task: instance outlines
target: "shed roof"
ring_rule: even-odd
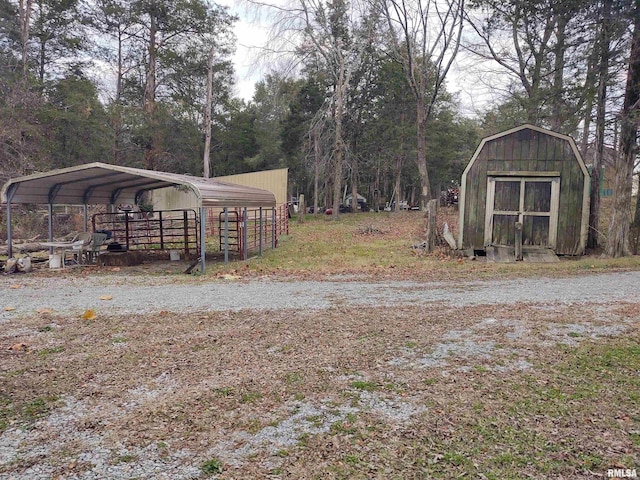
[[[530,124],[524,124],[514,128],[483,138],[480,144],[475,151],[470,161],[464,170],[462,179],[463,183],[466,176],[478,158],[480,153],[488,142],[507,136],[511,135],[522,130],[528,129],[536,132],[558,138],[567,142],[572,150],[575,158],[586,177],[590,176],[582,157],[572,137],[550,130]]]
[[[265,190],[233,184],[187,175],[161,172],[96,162],[92,163],[14,178],[5,183],[1,192],[2,203],[18,203],[79,205],[84,204],[135,204],[143,192],[173,186],[183,186],[193,191],[201,207],[274,207],[276,203],[274,194]]]

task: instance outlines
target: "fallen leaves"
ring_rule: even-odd
[[[16,307],[12,306],[6,306],[5,308],[4,306],[4,311],[8,312],[16,310]]]
[[[102,295],[98,298],[101,300],[108,301],[113,299],[113,296],[111,295]]]
[[[235,280],[243,278],[239,275],[225,274],[223,274],[221,278],[222,278],[225,280]]]
[[[26,343],[20,342],[21,343],[16,343],[7,349],[11,351],[23,352],[27,350],[28,349],[28,345]]]
[[[96,314],[94,310],[92,309],[88,309],[83,313],[82,318],[84,320],[90,321],[95,319],[96,318]]]

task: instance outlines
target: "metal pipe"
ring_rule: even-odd
[[[272,207],[272,249],[275,249],[276,241],[276,214],[275,207]]]
[[[246,260],[248,259],[248,230],[247,207],[245,207],[244,210],[244,218],[243,239],[243,259]]]
[[[225,249],[224,254],[225,264],[228,264],[229,260],[229,223],[228,208],[224,207],[225,229]]]
[[[202,207],[200,209],[200,250],[201,270],[201,274],[205,274],[205,265],[206,261],[205,258],[206,252],[205,254],[206,244],[205,239],[206,233],[206,229],[207,213],[206,208]]]
[[[9,259],[13,256],[12,233],[11,210],[11,204],[16,188],[16,184],[13,184],[8,187],[6,194],[7,202],[7,234],[8,254]]]
[[[13,255],[12,237],[11,214],[11,201],[8,197],[7,206],[7,232],[8,254],[8,258],[11,258]]]
[[[125,237],[126,249],[128,252],[129,248],[129,214],[127,210],[124,211],[125,217]]]
[[[49,242],[53,242],[53,206],[50,202],[48,205],[48,234]],[[53,247],[49,247],[49,254],[53,254],[54,250]]]
[[[260,219],[259,220],[259,255],[262,255],[262,234],[263,222],[262,218],[263,214],[262,207],[260,207],[259,210]]]

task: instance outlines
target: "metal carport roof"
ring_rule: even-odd
[[[58,204],[66,205],[136,204],[143,192],[171,186],[183,186],[193,191],[201,207],[274,207],[276,203],[274,194],[269,191],[187,175],[154,171],[95,162],[83,165],[50,171],[11,179],[2,188],[2,203]]]
[[[11,204],[31,204],[64,205],[137,204],[142,194],[147,191],[174,186],[184,187],[192,191],[197,199],[202,219],[206,215],[205,208],[210,207],[226,208],[227,207],[272,208],[276,206],[275,194],[265,190],[187,175],[161,172],[95,162],[82,165],[10,179],[3,186],[0,197],[1,201],[7,205],[7,221],[9,256],[12,252],[11,223]],[[201,251],[204,252],[204,221],[201,221]],[[49,235],[52,239],[51,221],[50,217]],[[202,255],[202,271],[204,271],[204,255]]]

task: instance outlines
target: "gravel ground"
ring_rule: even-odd
[[[609,303],[619,301],[636,302],[640,300],[640,271],[555,278],[536,278],[448,283],[399,281],[390,283],[354,281],[306,281],[286,282],[263,279],[250,281],[224,280],[207,283],[182,281],[178,284],[171,284],[171,278],[134,276],[72,278],[0,277],[0,321],[44,309],[50,309],[55,313],[79,313],[89,309],[96,309],[109,314],[146,313],[156,311],[194,312],[251,309],[321,309],[339,305],[389,306],[407,304],[418,305],[444,301],[454,306],[512,304],[520,302],[533,303]],[[109,301],[99,300],[104,296],[111,297]]]
[[[635,325],[636,319],[620,321],[609,309],[619,303],[640,304],[640,272],[620,272],[557,278],[535,278],[462,282],[356,281],[340,278],[330,281],[276,281],[269,279],[244,280],[240,278],[218,279],[205,283],[202,278],[119,274],[87,277],[22,275],[0,277],[0,333],[12,324],[17,336],[22,335],[21,319],[27,319],[46,309],[56,315],[78,315],[90,308],[106,316],[164,312],[187,313],[250,310],[259,311],[294,310],[303,316],[335,307],[418,307],[423,306],[469,308],[485,305],[515,307],[524,303],[534,305],[539,315],[577,305],[582,310],[602,310],[602,324],[593,324],[587,318],[579,324],[550,322],[541,327],[530,319],[496,319],[488,317],[466,326],[449,325],[426,352],[408,342],[386,365],[399,375],[416,370],[438,369],[443,376],[472,371],[479,361],[488,372],[509,373],[530,370],[536,355],[524,348],[498,348],[498,343],[527,344],[528,338],[547,339],[550,349],[561,343],[572,344],[585,339],[620,335]],[[143,385],[123,392],[117,405],[97,397],[76,398],[74,393],[59,400],[63,406],[52,411],[30,429],[10,428],[0,434],[0,468],[12,472],[6,475],[0,472],[0,479],[24,480],[58,478],[79,479],[116,479],[151,478],[156,479],[203,478],[199,460],[194,464],[192,451],[177,448],[168,455],[154,444],[136,448],[113,440],[114,433],[102,434],[86,426],[96,418],[110,418],[114,424],[153,402],[171,398],[177,391],[195,388],[163,374],[155,380],[156,389]],[[295,445],[302,436],[326,433],[336,421],[343,421],[355,412],[366,410],[398,426],[425,409],[423,399],[399,396],[380,396],[378,392],[354,391],[359,411],[348,405],[337,406],[312,399],[283,405],[291,411],[280,423],[252,432],[237,429],[221,434],[222,440],[208,447],[208,455],[223,459],[227,465],[241,470],[243,463],[267,450],[271,459],[265,468],[278,467],[278,452]],[[49,460],[66,448],[75,455],[65,468],[76,472],[59,476],[60,466]],[[347,383],[366,378],[356,375],[336,382]],[[114,352],[127,345],[115,344],[111,346]],[[274,355],[283,355],[279,350],[265,350]],[[19,466],[19,462],[30,464],[26,469]],[[502,362],[486,363],[499,357]]]

